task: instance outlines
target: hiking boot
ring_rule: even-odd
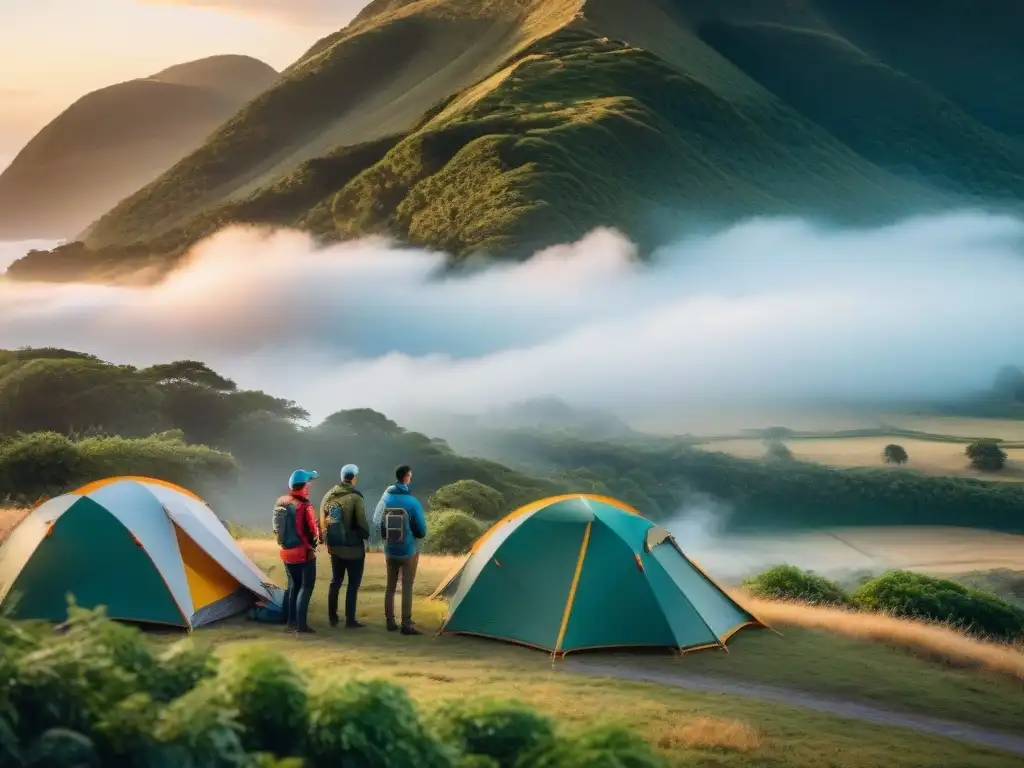
[[[356,629],[365,627],[365,624],[355,619],[350,619],[345,621],[345,629]]]
[[[339,619],[336,617],[332,618],[329,618],[329,623],[330,627],[335,628],[337,627],[339,623]]]
[[[399,630],[399,625],[395,621],[391,620],[392,621],[388,621],[386,625],[387,631],[392,632]]]
[[[286,632],[290,633],[294,633],[297,629],[296,625],[292,624],[287,624],[286,627]]]
[[[401,634],[404,635],[411,636],[422,635],[423,633],[415,627],[410,625],[411,626],[403,626],[401,629]]]
[[[304,627],[300,627],[295,631],[299,634],[315,634],[316,632],[312,627],[306,626],[302,626]]]

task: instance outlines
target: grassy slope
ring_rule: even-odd
[[[447,249],[461,256],[480,249],[512,256],[577,236],[598,224],[616,224],[647,247],[674,236],[692,220],[713,221],[753,214],[797,212],[860,219],[949,204],[959,195],[1018,200],[1024,187],[1024,149],[1014,106],[1024,98],[1006,71],[1021,59],[1010,30],[1020,31],[1020,13],[1001,0],[990,0],[968,20],[954,2],[933,5],[916,17],[881,0],[807,0],[801,3],[742,0],[598,0],[540,3],[535,0],[381,0],[370,5],[351,26],[320,41],[287,71],[282,82],[249,105],[199,150],[104,216],[88,241],[102,252],[96,262],[118,265],[133,255],[124,245],[146,239],[139,252],[172,256],[226,222],[260,222],[301,226],[329,238],[387,231],[409,242]],[[905,48],[897,43],[916,29],[914,18],[927,18],[921,38]],[[951,69],[949,49],[967,63],[962,71]],[[993,79],[1007,88],[1006,98],[993,96]]]
[[[876,60],[844,40],[827,33],[795,29],[773,24],[738,25],[709,23],[703,30],[703,38],[782,98],[874,164],[894,172],[919,177],[931,184],[984,197],[1008,198],[1024,196],[1024,144],[978,122],[937,91],[910,76]]]
[[[338,670],[338,674],[397,678],[426,708],[473,690],[476,695],[527,700],[577,725],[609,720],[623,722],[667,748],[672,765],[701,765],[849,766],[1013,765],[1016,758],[915,734],[908,742],[908,733],[731,696],[703,694],[651,685],[575,676],[553,669],[546,654],[499,643],[456,637],[407,639],[384,632],[380,616],[384,573],[378,556],[371,554],[361,592],[360,616],[371,625],[361,632],[331,631],[326,627],[323,590],[316,590],[310,618],[319,635],[296,640],[274,629],[239,621],[224,622],[198,635],[214,642],[228,655],[252,643],[272,646],[311,668]],[[648,660],[674,671],[710,671],[708,665],[733,663],[762,671],[771,657],[773,673],[750,676],[781,685],[797,685],[810,678],[808,659],[828,679],[855,681],[843,692],[863,700],[884,703],[894,680],[913,680],[906,693],[888,705],[939,716],[956,717],[993,728],[1011,728],[1019,721],[1021,702],[1019,685],[950,670],[868,642],[840,640],[820,633],[800,632],[792,641],[755,630],[735,639],[734,652]],[[437,627],[444,605],[425,599],[455,561],[426,557],[421,563],[416,589],[415,617],[426,630]],[[711,718],[719,738],[699,747],[700,735],[684,726],[700,718]],[[276,579],[281,574],[270,544],[256,545],[255,560]],[[830,667],[833,647],[851,668],[865,665],[876,674],[859,676]],[[752,732],[755,738],[735,739],[726,734]],[[321,563],[320,583],[329,577]]]
[[[178,65],[147,78],[127,81],[85,95],[47,125],[27,144],[0,178],[0,239],[74,236],[103,212],[165,170],[185,154],[202,143],[211,130],[277,77],[277,72],[261,62],[243,56],[219,56]]]
[[[863,50],[939,92],[980,123],[1018,138],[1024,138],[1024,91],[1019,74],[1024,66],[1024,48],[1019,44],[1024,30],[1024,6],[1014,0],[982,0],[970,3],[924,0],[901,0],[897,4],[884,0],[815,0],[832,28],[854,42]]]
[[[374,4],[343,32],[322,41],[286,71],[280,83],[262,94],[211,137],[208,143],[98,221],[89,241],[93,244],[129,241],[179,223],[211,203],[226,200],[341,145],[360,143],[409,129],[429,107],[487,75],[519,47],[559,26],[572,16],[577,4],[574,0],[527,4],[514,0],[481,4],[465,0]]]

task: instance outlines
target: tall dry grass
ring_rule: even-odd
[[[893,617],[885,614],[862,612],[841,608],[813,606],[798,603],[769,601],[743,594],[738,596],[748,608],[769,625],[796,626],[879,643],[908,651],[924,658],[958,667],[977,668],[1024,682],[1024,645],[1013,646],[978,640],[952,628],[938,624]]]
[[[699,748],[732,751],[744,753],[755,751],[762,748],[763,740],[759,731],[742,721],[717,717],[699,716],[680,722],[664,723],[653,729],[653,740],[662,750],[673,750]]]

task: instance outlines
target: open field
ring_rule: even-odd
[[[866,437],[789,438],[785,442],[797,460],[814,462],[842,468],[868,466],[883,467],[882,454],[886,445],[893,443],[901,445],[907,450],[910,460],[904,467],[892,467],[893,471],[916,471],[931,475],[943,475],[982,478],[990,480],[1024,482],[1024,448],[1014,447],[1006,448],[1008,462],[1001,472],[985,473],[975,470],[963,453],[968,441],[958,442],[915,438],[903,436],[873,436]],[[766,445],[760,438],[741,438],[713,441],[697,446],[706,450],[719,451],[743,458],[759,458],[765,455]]]
[[[1014,419],[1000,419],[929,415],[925,416],[901,415],[884,415],[881,420],[886,424],[903,429],[929,434],[971,439],[982,437],[996,438],[1009,442],[1024,441],[1024,420]]]
[[[968,528],[911,526],[907,527],[872,527],[823,530],[809,533],[778,536],[736,536],[713,538],[692,534],[682,527],[669,524],[680,543],[718,579],[727,584],[737,584],[745,577],[777,564],[786,563],[823,573],[836,575],[859,571],[879,572],[890,569],[910,570],[936,575],[952,575],[1001,569],[1024,570],[1024,536]]]
[[[921,734],[908,741],[906,731],[735,696],[674,689],[667,686],[573,674],[568,666],[552,665],[549,655],[511,645],[464,637],[430,637],[442,620],[444,605],[426,598],[458,561],[454,558],[423,557],[417,579],[415,617],[427,637],[407,638],[385,632],[382,617],[383,568],[380,556],[370,554],[360,600],[360,617],[370,625],[362,631],[330,630],[326,621],[325,598],[329,569],[322,558],[310,619],[318,635],[298,638],[279,629],[231,619],[196,635],[216,642],[227,656],[252,643],[268,645],[315,669],[398,679],[427,708],[470,691],[476,695],[525,700],[575,724],[612,720],[637,729],[670,754],[673,765],[710,765],[837,766],[1014,765],[1018,758]],[[722,678],[739,677],[814,691],[825,691],[893,709],[946,718],[1011,733],[1024,717],[1024,685],[992,674],[935,663],[879,643],[856,637],[840,637],[781,621],[776,624],[785,637],[761,629],[740,632],[727,653],[707,652],[675,657],[667,653],[632,656],[630,662],[674,673],[711,673]],[[245,550],[277,581],[283,576],[271,541],[246,541]],[[601,659],[598,655],[581,654],[580,658]]]

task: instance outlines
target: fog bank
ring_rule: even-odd
[[[231,228],[196,246],[187,265],[155,288],[25,284],[0,280],[0,347],[52,345],[84,350],[114,361],[144,364],[182,358],[202,359],[240,383],[299,401],[319,418],[339,408],[373,406],[396,418],[426,410],[477,412],[526,398],[555,396],[575,405],[604,407],[630,417],[662,409],[677,414],[723,404],[770,399],[940,396],[989,385],[995,369],[1006,362],[1023,362],[1024,221],[966,211],[869,230],[834,230],[795,220],[752,220],[705,237],[687,239],[658,251],[650,265],[639,264],[634,246],[618,232],[598,229],[576,243],[548,249],[521,263],[449,278],[441,276],[445,256],[370,239],[318,249],[300,232]],[[0,265],[25,253],[26,244],[0,245]]]

